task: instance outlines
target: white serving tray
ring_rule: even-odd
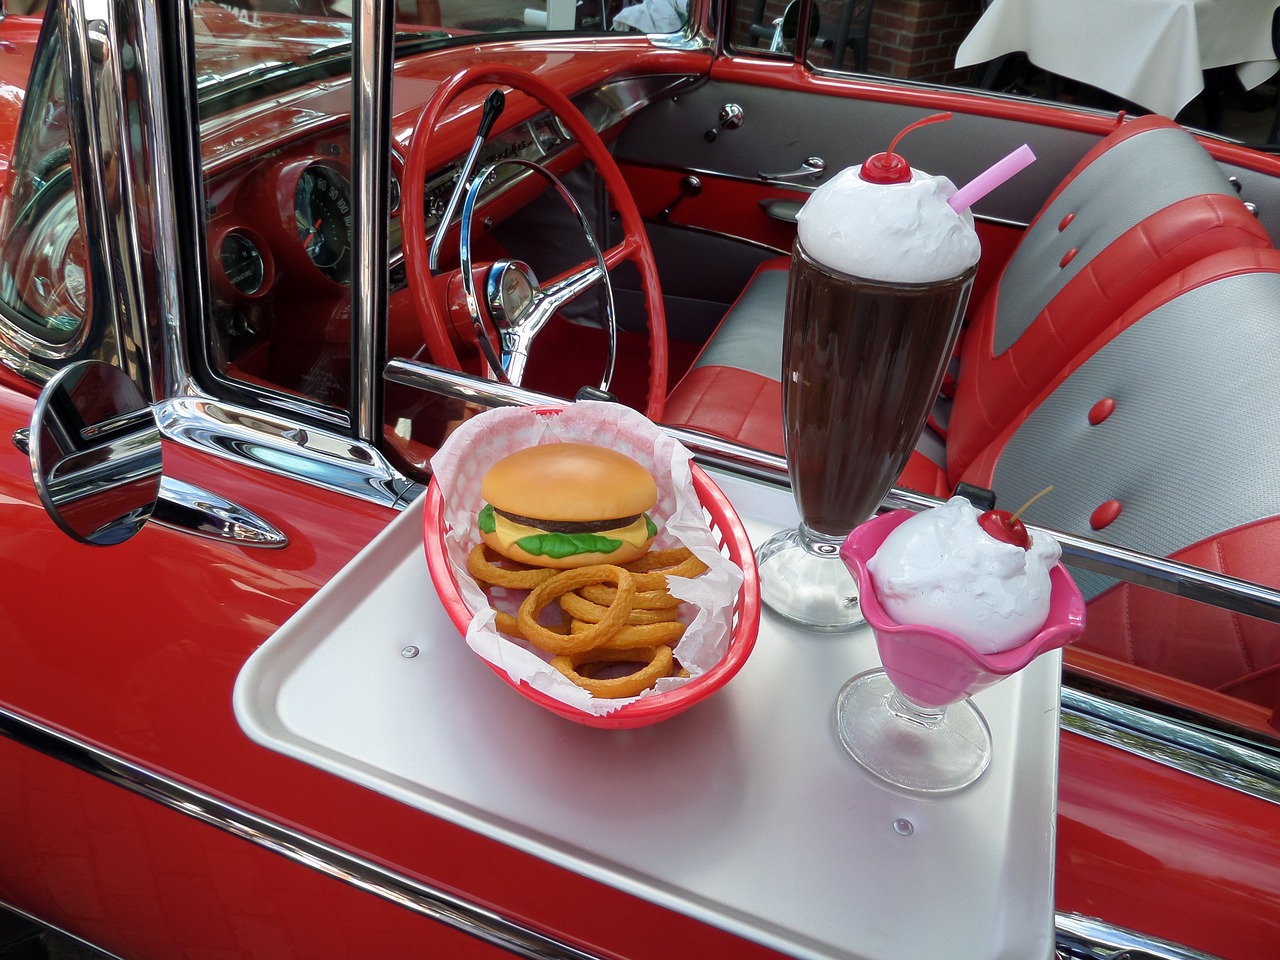
[[[827,635],[792,627],[766,610],[755,650],[740,674],[709,700],[655,727],[617,731],[589,728],[553,715],[518,696],[470,651],[438,602],[424,561],[421,498],[391,524],[248,660],[237,681],[234,704],[239,723],[252,740],[595,880],[797,957],[884,960],[946,956],[950,960],[1024,960],[1051,956],[1054,931],[1053,876],[1061,655],[1050,654],[974,699],[990,722],[996,749],[990,768],[976,784],[949,797],[919,800],[879,785],[847,756],[833,730],[835,695],[848,676],[879,665],[870,629]],[[738,510],[754,544],[796,518],[790,495],[774,486],[713,473]]]

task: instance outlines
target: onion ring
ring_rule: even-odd
[[[661,678],[670,675],[674,664],[671,648],[663,645],[622,650],[608,648],[598,648],[573,654],[556,656],[550,661],[552,665],[574,683],[588,691],[594,697],[611,699],[635,696],[650,688]],[[645,666],[633,673],[622,677],[599,679],[580,673],[578,668],[587,663],[647,661]]]
[[[487,545],[479,542],[469,553],[467,559],[468,572],[478,581],[504,587],[516,589],[531,589],[546,581],[557,573],[556,569],[548,568],[532,567],[513,569],[500,566],[488,560],[486,553]]]
[[[637,591],[645,591],[663,589],[667,588],[667,576],[695,578],[710,569],[686,547],[660,550],[652,550],[625,566],[628,570],[637,575]]]
[[[633,604],[633,610],[659,610],[676,608],[683,602],[665,589],[646,590],[642,591],[638,588]],[[597,605],[608,606],[615,600],[616,588],[599,583],[581,586],[575,593]]]
[[[594,565],[561,571],[532,589],[519,608],[517,619],[521,633],[527,640],[545,651],[555,654],[566,654],[583,651],[609,642],[631,613],[635,590],[634,577],[627,571],[614,565]],[[617,598],[600,621],[568,636],[548,629],[537,622],[541,612],[554,600],[586,583],[611,582],[618,588]]]
[[[561,595],[559,599],[561,608],[574,619],[586,623],[598,623],[607,616],[611,607],[595,603],[582,597],[578,592],[572,591]],[[678,612],[675,608],[655,609],[633,609],[623,623],[634,625],[674,621]]]
[[[607,640],[608,647],[620,649],[633,649],[647,646],[672,643],[678,640],[685,632],[687,625],[678,621],[667,621],[655,623],[634,625],[630,624],[621,625]],[[597,625],[574,619],[571,628],[571,635],[578,636]]]

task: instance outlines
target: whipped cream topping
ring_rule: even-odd
[[[978,524],[979,511],[966,499],[958,496],[937,507],[918,513],[892,531],[868,563],[879,598],[889,616],[900,624],[914,623],[944,629],[959,637],[981,654],[1000,652],[1027,642],[1043,627],[1048,616],[1050,593],[1049,571],[1061,556],[1060,544],[1050,536],[1039,531],[1033,536],[1030,550],[992,538]]]
[[[947,177],[931,176],[913,168],[910,182],[879,184],[861,179],[858,167],[848,167],[815,189],[797,215],[799,241],[808,256],[832,270],[867,279],[909,283],[931,282],[956,277],[978,261],[981,249],[970,212],[956,213],[946,201],[957,189]]]

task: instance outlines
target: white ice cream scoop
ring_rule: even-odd
[[[980,245],[969,210],[957,211],[946,201],[956,193],[956,187],[947,177],[931,176],[913,168],[894,150],[900,138],[919,125],[950,117],[945,114],[926,118],[902,130],[885,153],[876,154],[859,166],[843,169],[813,192],[797,215],[799,243],[810,257],[831,270],[866,279],[906,283],[934,282],[958,276],[979,260]]]
[[[1062,555],[1059,543],[1041,531],[1032,538],[1029,549],[995,539],[979,526],[979,510],[965,499],[957,496],[937,507],[922,512],[904,522],[891,533],[866,565],[873,576],[875,590],[887,614],[898,623],[920,624],[947,630],[984,655],[1006,650],[1026,642],[1042,628],[1048,616],[1050,595],[1050,570]]]

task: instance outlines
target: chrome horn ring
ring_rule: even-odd
[[[529,350],[535,337],[558,310],[597,284],[603,282],[605,294],[605,324],[608,336],[608,357],[599,389],[608,392],[613,376],[617,349],[617,324],[613,293],[604,256],[582,209],[558,177],[538,163],[520,158],[507,158],[488,165],[472,179],[464,200],[459,232],[461,278],[467,307],[482,350],[495,376],[502,381],[517,385],[522,383]],[[500,308],[492,312],[499,339],[500,355],[494,351],[480,308],[473,271],[471,248],[472,223],[476,204],[483,184],[503,165],[516,165],[535,171],[552,185],[577,218],[585,239],[596,261],[594,266],[587,266],[546,287],[540,285],[527,265],[516,261],[499,261],[491,268],[485,302]]]

